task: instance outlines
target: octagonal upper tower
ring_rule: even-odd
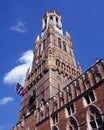
[[[60,32],[58,33],[63,34],[62,27],[61,16],[58,12],[54,11],[48,11],[50,12],[46,12],[42,19],[42,37],[43,35],[46,31],[51,23],[52,26],[53,25],[55,31]]]

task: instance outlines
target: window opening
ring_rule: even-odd
[[[67,51],[66,48],[65,42],[63,42],[63,50],[66,51]]]
[[[59,68],[60,66],[60,62],[57,58],[56,60],[56,64]]]
[[[58,45],[61,49],[61,40],[62,39],[58,38]]]
[[[53,18],[54,17],[50,16],[50,20],[53,20]]]
[[[56,21],[58,24],[58,17],[56,17]]]
[[[78,130],[78,128],[77,121],[72,117],[70,117],[69,122],[68,130]]]
[[[84,97],[87,103],[88,104],[89,104],[95,101],[95,96],[93,91],[90,92]]]
[[[88,122],[90,126],[88,126],[92,129],[90,130],[104,130],[104,126],[101,115],[99,111],[96,107],[92,106],[90,106],[88,112],[88,119],[89,117]]]
[[[45,48],[45,38],[43,41],[43,51]]]
[[[59,123],[58,122],[58,114],[57,113],[52,116],[53,124]]]
[[[67,107],[68,113],[69,115],[73,115],[71,114],[75,113],[75,109],[74,104],[71,104],[71,105]]]
[[[52,130],[58,130],[58,129],[55,125],[54,127],[53,125]]]

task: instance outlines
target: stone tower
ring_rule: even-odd
[[[35,42],[34,51],[34,55],[31,72],[26,74],[26,78],[25,83],[26,92],[22,98],[22,100],[19,115],[19,120],[20,122],[24,115],[25,116],[33,111],[40,106],[42,106],[47,101],[54,96],[55,96],[56,93],[61,92],[62,88],[69,84],[75,78],[82,73],[81,71],[81,67],[79,66],[77,67],[75,62],[75,58],[73,52],[73,47],[70,35],[67,31],[65,37],[63,34],[61,18],[60,14],[55,11],[49,11],[43,16],[42,21],[42,31],[41,36],[38,35]]]

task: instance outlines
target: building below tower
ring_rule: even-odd
[[[22,97],[22,100],[20,108],[18,121],[15,127],[12,128],[12,130],[104,130],[104,60],[97,60],[95,64],[87,69],[84,73],[83,73],[80,65],[77,66],[73,51],[73,47],[71,37],[67,31],[65,37],[63,34],[61,19],[60,14],[55,11],[49,11],[43,16],[42,21],[42,31],[41,36],[37,36],[35,43],[34,50],[34,55],[31,72],[26,73],[25,85],[24,83],[25,92]]]

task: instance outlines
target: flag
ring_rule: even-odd
[[[17,95],[18,93],[21,97],[25,92],[25,90],[23,86],[20,85],[22,84],[17,83],[16,85],[16,89]]]

